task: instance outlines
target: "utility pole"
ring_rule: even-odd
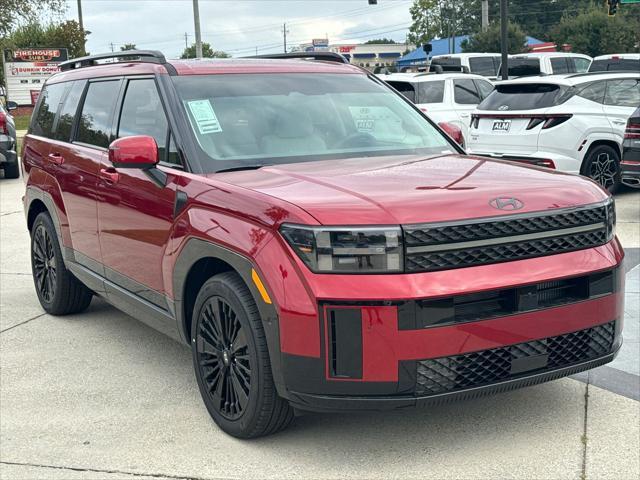
[[[81,0],[77,0],[78,17],[79,21],[80,30],[82,33],[82,54],[85,55],[86,53],[85,36],[85,32],[84,28],[83,21],[82,7]]]
[[[283,26],[283,33],[284,49],[284,53],[287,53],[287,33],[289,33],[288,29],[287,31],[286,23],[284,23]]]
[[[185,49],[189,48],[188,47],[188,34],[186,31],[184,35],[185,41]]]
[[[200,26],[200,22],[199,7],[198,0],[193,0],[193,5],[194,23],[195,29],[196,51],[196,58],[202,58],[203,56],[201,34]]]
[[[508,10],[508,4],[507,0],[500,0],[500,15],[501,45],[501,61],[502,59],[501,74],[502,80],[508,80]]]
[[[114,43],[112,42],[111,41],[110,46],[111,52],[114,52]]]
[[[489,21],[489,9],[488,0],[482,0],[481,5],[482,9],[482,13],[481,17],[482,31],[486,31],[488,29]]]

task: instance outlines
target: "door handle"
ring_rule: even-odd
[[[471,115],[467,113],[461,113],[461,117],[466,118],[467,118]]]
[[[104,168],[100,170],[100,177],[108,183],[117,183],[119,179],[119,175],[117,171],[113,168]]]
[[[57,165],[60,165],[64,163],[64,159],[60,153],[54,152],[56,153],[51,153],[48,155],[48,159],[53,163]]]

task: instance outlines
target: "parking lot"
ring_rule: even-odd
[[[627,294],[624,349],[615,362],[586,374],[504,394],[420,410],[344,415],[308,415],[298,418],[293,427],[277,435],[253,441],[241,441],[223,434],[212,422],[201,401],[192,368],[190,351],[96,298],[81,316],[55,317],[44,314],[35,295],[29,265],[29,241],[20,199],[25,189],[21,180],[0,180],[0,475],[1,479],[52,478],[70,479],[187,478],[478,478],[637,478],[640,474],[639,342],[640,252],[640,192],[625,190],[617,196],[618,233],[626,250]]]

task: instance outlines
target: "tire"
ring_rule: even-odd
[[[235,437],[247,439],[272,434],[286,428],[294,418],[293,410],[287,401],[279,397],[274,385],[266,339],[259,312],[251,294],[240,276],[234,272],[225,272],[211,278],[204,283],[196,299],[191,333],[194,368],[200,392],[206,407],[214,421],[224,432]]]
[[[20,165],[16,162],[17,163],[8,163],[3,166],[4,174],[5,179],[15,179],[19,178],[20,171],[19,166]]]
[[[36,217],[31,232],[31,254],[32,274],[37,295],[41,305],[46,312],[53,315],[63,315],[81,312],[89,306],[93,293],[70,273],[65,267],[55,228],[48,213],[42,212]]]
[[[589,151],[584,161],[581,173],[595,181],[611,193],[615,193],[619,188],[621,184],[621,178],[620,155],[618,151],[610,146],[606,145],[598,145]]]

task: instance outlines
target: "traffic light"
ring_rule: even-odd
[[[608,10],[608,15],[610,16],[614,16],[617,12],[618,6],[620,2],[620,0],[607,0]]]
[[[371,5],[377,5],[377,0],[368,0],[368,4]]]

